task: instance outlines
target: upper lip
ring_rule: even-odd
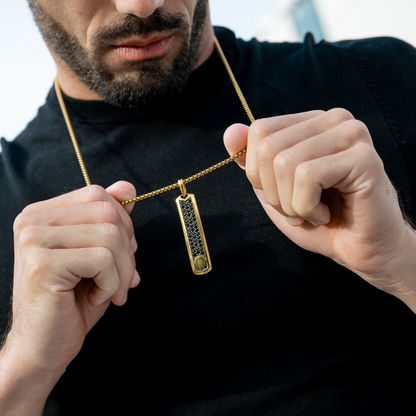
[[[145,39],[138,37],[131,38],[127,40],[121,41],[117,43],[113,44],[113,46],[118,47],[126,47],[131,46],[144,47],[152,43],[157,42],[170,36],[171,35],[160,35],[156,36],[153,36]]]

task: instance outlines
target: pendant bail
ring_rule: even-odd
[[[185,183],[181,178],[178,182],[178,184],[182,194],[182,196],[184,199],[187,195]]]

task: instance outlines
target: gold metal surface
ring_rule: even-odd
[[[204,275],[212,270],[212,266],[206,241],[195,197],[193,194],[188,194],[185,198],[183,196],[179,196],[176,200],[187,249],[193,273],[197,275]]]
[[[248,116],[251,123],[255,121],[254,117],[242,92],[236,80],[232,70],[219,43],[218,39],[214,35],[214,43],[217,51],[221,58],[230,78],[233,85],[242,104]]]
[[[204,256],[200,255],[202,256],[198,256],[194,261],[195,266],[198,268],[202,268],[206,265],[207,261],[207,260]]]
[[[225,165],[231,162],[240,157],[246,153],[246,149],[242,150],[233,156],[194,175],[183,180],[184,184],[187,184]],[[154,196],[174,189],[180,186],[177,181],[176,183],[160,189],[142,195],[126,201],[121,202],[122,206],[132,203],[140,201]]]
[[[186,188],[184,181],[181,178],[178,182],[178,185],[182,194],[182,197],[185,198],[186,198],[187,195]]]
[[[63,98],[61,90],[59,84],[57,75],[54,82],[55,89],[57,96],[67,127],[77,158],[85,181],[87,186],[91,185],[90,179],[82,157],[82,155],[75,135],[72,126]]]

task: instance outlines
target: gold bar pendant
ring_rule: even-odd
[[[193,194],[186,194],[184,183],[180,181],[180,186],[182,193],[176,200],[186,244],[191,265],[193,273],[197,275],[202,275],[207,273],[212,270],[212,266],[203,229],[195,197]]]

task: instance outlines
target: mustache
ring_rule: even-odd
[[[173,13],[156,9],[153,14],[145,18],[141,18],[134,15],[126,15],[120,23],[106,26],[99,29],[92,39],[92,43],[97,47],[116,41],[135,36],[145,36],[160,32],[169,32],[189,26],[185,19],[185,16],[181,13]]]

